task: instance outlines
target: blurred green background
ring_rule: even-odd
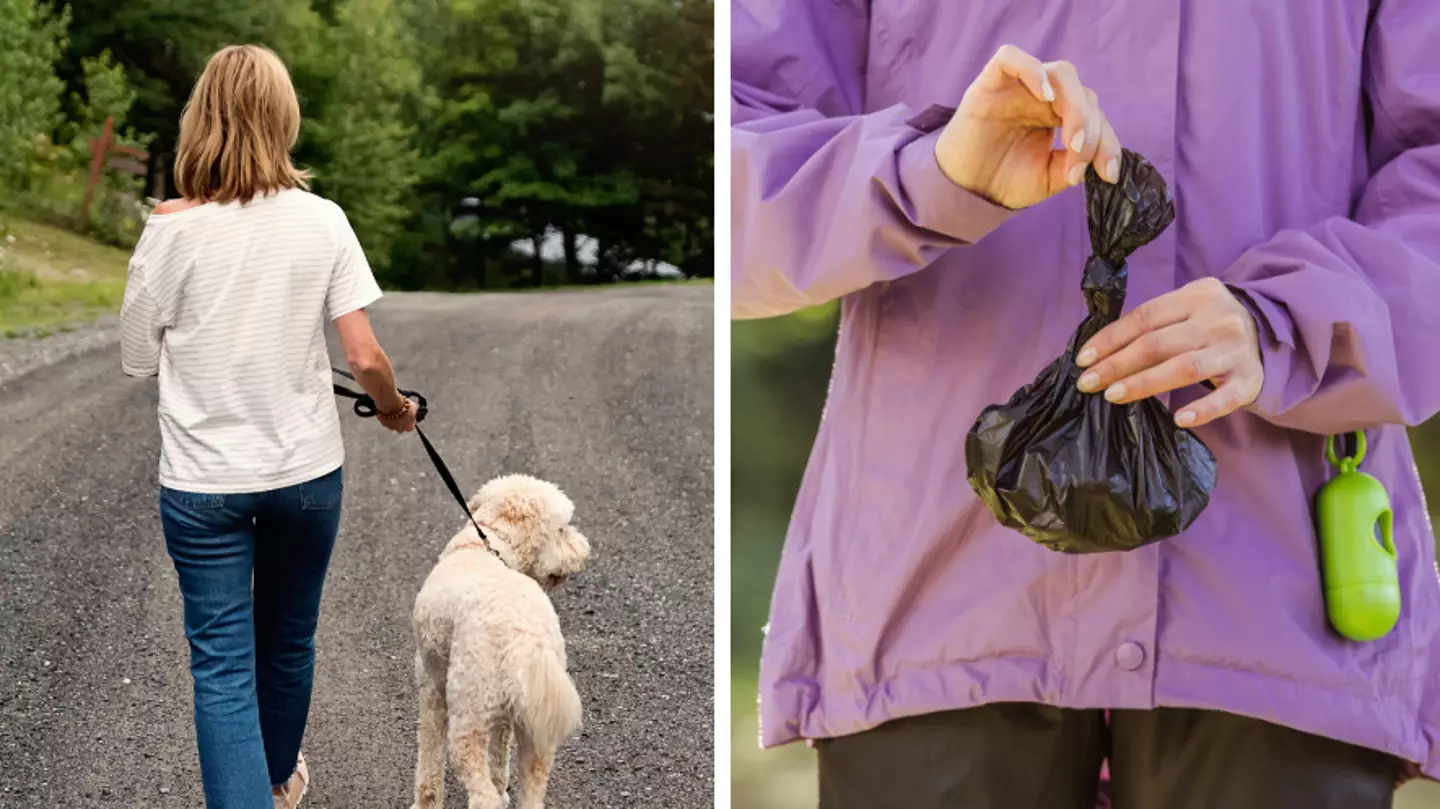
[[[713,0],[72,0],[0,0],[0,213],[19,210],[27,218],[129,250],[138,238],[153,200],[174,196],[173,167],[180,115],[195,80],[213,52],[228,44],[252,43],[270,46],[288,65],[304,118],[293,159],[313,174],[313,190],[344,208],[382,287],[461,291],[713,276]],[[90,178],[90,145],[109,118],[120,144],[149,152],[136,177],[121,165],[103,171],[89,211],[82,204]],[[9,289],[44,285],[44,273],[4,266]]]
[[[748,809],[787,809],[817,805],[813,753],[801,744],[760,752],[756,716],[756,668],[772,584],[789,515],[823,406],[832,364],[838,308],[830,305],[775,319],[734,323],[732,329],[732,639],[732,806]],[[1412,431],[1419,469],[1433,508],[1440,500],[1440,418]],[[1440,809],[1440,785],[1426,783],[1407,786],[1397,798],[1396,809]]]

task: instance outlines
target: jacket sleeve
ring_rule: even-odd
[[[1391,423],[1418,424],[1440,410],[1440,375],[1433,370],[1440,353],[1440,113],[1440,18],[1428,0],[1383,0],[1373,20],[1367,42],[1365,90],[1374,114],[1369,146],[1372,173],[1352,218],[1333,217],[1305,230],[1288,230],[1244,253],[1221,277],[1249,304],[1260,325],[1265,380],[1259,399],[1247,409],[1280,426],[1320,434],[1337,434]]]
[[[838,298],[877,282],[897,279],[924,267],[946,249],[977,241],[1013,213],[953,184],[941,173],[933,153],[938,132],[928,134],[908,123],[917,113],[903,105],[863,114],[864,69],[868,32],[868,3],[851,0],[733,0],[732,12],[732,317],[751,318],[781,315]]]

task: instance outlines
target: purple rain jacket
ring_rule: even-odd
[[[1431,527],[1404,427],[1440,411],[1440,15],[1433,0],[1221,0],[1077,2],[1070,0],[735,0],[732,7],[733,317],[766,318],[840,298],[842,317],[829,399],[798,498],[777,576],[760,669],[762,745],[858,733],[893,718],[999,701],[1136,709],[1171,706],[1226,710],[1392,753],[1440,776],[1440,597]],[[954,106],[992,54],[1007,42],[1047,60],[1067,58],[1096,92],[1121,141],[1159,167],[1176,196],[1176,224],[1131,259],[1128,308],[1201,277],[1217,276],[1242,293],[1259,320],[1266,382],[1255,404],[1196,431],[1217,456],[1220,479],[1207,509],[1186,533],[1126,554],[1057,555],[996,524],[966,483],[964,437],[984,405],[1005,400],[1059,354],[1086,310],[1078,287],[1088,248],[1082,187],[1019,213],[1001,209],[952,185],[936,167],[934,138],[906,124],[933,104]],[[1366,429],[1371,449],[1363,466],[1390,490],[1404,604],[1397,628],[1377,642],[1346,642],[1327,627],[1310,505],[1328,475],[1324,435]],[[1169,395],[1172,408],[1206,393],[1196,386]]]

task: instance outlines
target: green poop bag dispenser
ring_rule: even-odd
[[[1366,453],[1365,434],[1358,432],[1355,456],[1337,459],[1334,435],[1327,438],[1326,457],[1340,472],[1321,487],[1314,499],[1326,610],[1331,624],[1341,636],[1356,641],[1372,641],[1389,633],[1399,619],[1401,600],[1396,557],[1392,537],[1393,517],[1388,494],[1378,479],[1357,470]],[[1378,523],[1379,541],[1375,541]]]

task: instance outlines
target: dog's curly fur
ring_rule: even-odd
[[[580,730],[582,711],[579,695],[568,673],[565,647],[556,613],[543,588],[557,585],[582,569],[589,556],[589,541],[570,525],[574,504],[553,484],[527,476],[513,474],[487,483],[467,504],[500,558],[493,556],[469,524],[448,543],[416,599],[413,620],[417,646],[416,671],[420,695],[419,749],[414,809],[440,809],[444,803],[445,751],[467,792],[469,809],[497,809],[508,805],[509,751],[513,731],[519,758],[518,809],[543,809],[547,781],[559,745]]]

